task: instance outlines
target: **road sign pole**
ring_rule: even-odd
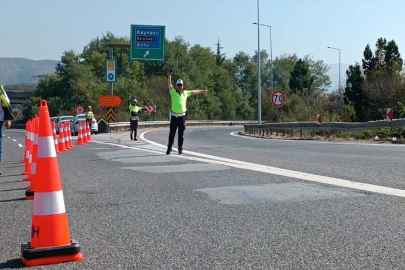
[[[109,86],[109,92],[110,96],[113,96],[113,83],[111,82]],[[109,49],[109,59],[111,59],[112,61],[113,57],[113,49],[111,46]]]
[[[280,107],[277,107],[277,118],[276,122],[280,122],[279,121]]]

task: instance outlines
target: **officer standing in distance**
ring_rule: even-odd
[[[176,83],[176,88],[174,88],[171,82],[171,78],[173,70],[170,67],[168,77],[168,88],[170,92],[171,98],[171,106],[170,129],[168,145],[166,154],[168,155],[171,153],[175,135],[178,127],[178,153],[182,155],[183,151],[184,133],[186,126],[186,104],[187,98],[192,95],[203,94],[207,94],[209,90],[183,90],[184,83],[182,79],[178,79]]]
[[[85,114],[86,122],[88,122],[90,127],[91,127],[92,119],[94,118],[94,114],[92,110],[92,107],[90,106],[88,106],[88,109],[86,113]]]
[[[128,105],[130,112],[130,125],[131,129],[130,138],[132,140],[137,141],[137,131],[139,118],[139,114],[142,110],[142,107],[137,106],[137,101],[135,98],[132,102],[134,103],[132,104],[130,104],[131,100],[131,96],[129,96],[128,101]],[[133,135],[134,132],[134,137]]]

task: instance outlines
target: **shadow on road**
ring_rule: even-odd
[[[10,269],[25,268],[24,264],[22,263],[20,259],[14,259],[12,260],[8,260],[7,262],[1,263],[0,261],[0,269]]]

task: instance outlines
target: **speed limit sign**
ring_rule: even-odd
[[[285,94],[281,91],[275,91],[272,95],[272,102],[275,107],[281,107],[285,102]]]

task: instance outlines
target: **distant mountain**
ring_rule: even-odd
[[[7,57],[0,57],[0,84],[5,85],[15,84],[22,83],[34,83],[38,81],[34,77],[39,75],[50,74],[55,73],[55,64],[59,61],[53,60],[32,60],[23,58]]]
[[[339,64],[332,64],[331,63],[329,72],[327,73],[329,76],[332,82],[330,89],[332,91],[337,90],[339,85]],[[341,83],[343,88],[345,87],[346,77],[346,71],[349,67],[349,64],[345,64],[341,63]]]

